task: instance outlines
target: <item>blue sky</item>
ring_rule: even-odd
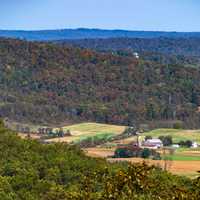
[[[200,0],[0,0],[0,29],[22,29],[26,30],[47,29],[76,28],[80,27],[91,28],[116,29],[141,30],[181,31],[200,31]]]

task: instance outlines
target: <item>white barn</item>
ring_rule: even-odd
[[[159,148],[163,147],[163,144],[161,140],[159,139],[149,139],[147,140],[143,143],[144,148],[145,147],[148,147],[156,149]]]

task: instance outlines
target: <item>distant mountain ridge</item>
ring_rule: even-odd
[[[111,30],[95,29],[79,28],[77,29],[68,29],[52,30],[30,31],[7,30],[0,30],[0,37],[16,38],[21,39],[40,41],[56,40],[71,39],[82,39],[103,38],[117,38],[121,37],[138,38],[156,38],[160,37],[179,38],[183,38],[200,37],[200,32],[178,32],[146,31],[139,31],[117,30]]]

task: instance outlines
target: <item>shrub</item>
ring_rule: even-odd
[[[152,149],[145,148],[145,149],[140,148],[136,147],[137,148],[130,147],[126,146],[128,147],[120,147],[115,150],[115,152],[114,157],[117,158],[126,158],[135,157],[146,158],[150,158],[161,159],[161,157],[159,153]]]
[[[162,142],[164,146],[169,146],[173,144],[172,136],[160,136],[159,138]]]
[[[133,156],[132,150],[131,152],[129,149],[123,148],[119,148],[117,149],[116,149],[115,153],[115,157],[120,158],[128,158]]]
[[[188,140],[184,141],[180,141],[179,144],[181,146],[190,148],[191,147],[193,142],[191,140]]]
[[[131,127],[127,127],[123,133],[125,135],[136,135],[137,129],[137,128],[133,126]]]
[[[142,152],[141,157],[144,158],[149,158],[151,154],[151,151],[147,148],[143,149]]]
[[[182,129],[183,127],[183,126],[182,122],[177,122],[173,124],[173,128],[176,129]]]

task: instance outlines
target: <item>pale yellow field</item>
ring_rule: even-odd
[[[94,133],[95,135],[98,132],[113,132],[117,134],[119,134],[123,132],[125,128],[125,126],[121,126],[105,124],[95,123],[79,123],[81,124],[70,125],[72,126],[67,126],[63,127],[64,130],[77,131],[82,133],[83,134],[87,133],[90,134]]]
[[[196,172],[200,170],[200,161],[178,161],[176,160],[169,163],[169,165],[170,165],[167,170],[174,174],[185,176],[192,178],[195,178],[199,176],[199,174],[200,173]],[[138,158],[116,158],[114,159],[110,158],[106,160],[110,161],[108,162],[112,162],[127,161],[133,163],[140,163],[145,162],[150,165],[153,165],[158,166],[162,168],[164,168],[164,161],[162,160],[154,160]]]
[[[132,136],[124,139],[116,140],[112,141],[112,143],[121,144],[128,144],[132,142],[137,141],[137,137],[136,136]]]
[[[118,135],[122,133],[125,129],[125,126],[121,126],[105,124],[95,123],[79,123],[81,124],[77,124],[68,126],[64,126],[63,129],[65,131],[70,130],[72,136],[69,136],[61,138],[55,138],[47,140],[49,142],[65,142],[69,143],[73,141],[77,141],[85,138],[90,137],[104,135]],[[56,130],[56,129],[57,128],[53,129]]]
[[[18,133],[17,135],[21,137],[23,139],[27,139],[28,137],[28,135],[23,133]],[[35,140],[40,139],[40,136],[35,134],[34,134],[30,134],[30,137],[33,139],[37,139]]]
[[[146,136],[151,136],[155,138],[157,138],[162,135],[163,136],[168,135],[172,136],[174,142],[178,142],[182,140],[184,141],[186,140],[190,140],[195,141],[199,143],[200,143],[200,130],[187,130],[171,129],[156,129],[154,130],[153,130],[149,132],[144,133],[141,135]]]

